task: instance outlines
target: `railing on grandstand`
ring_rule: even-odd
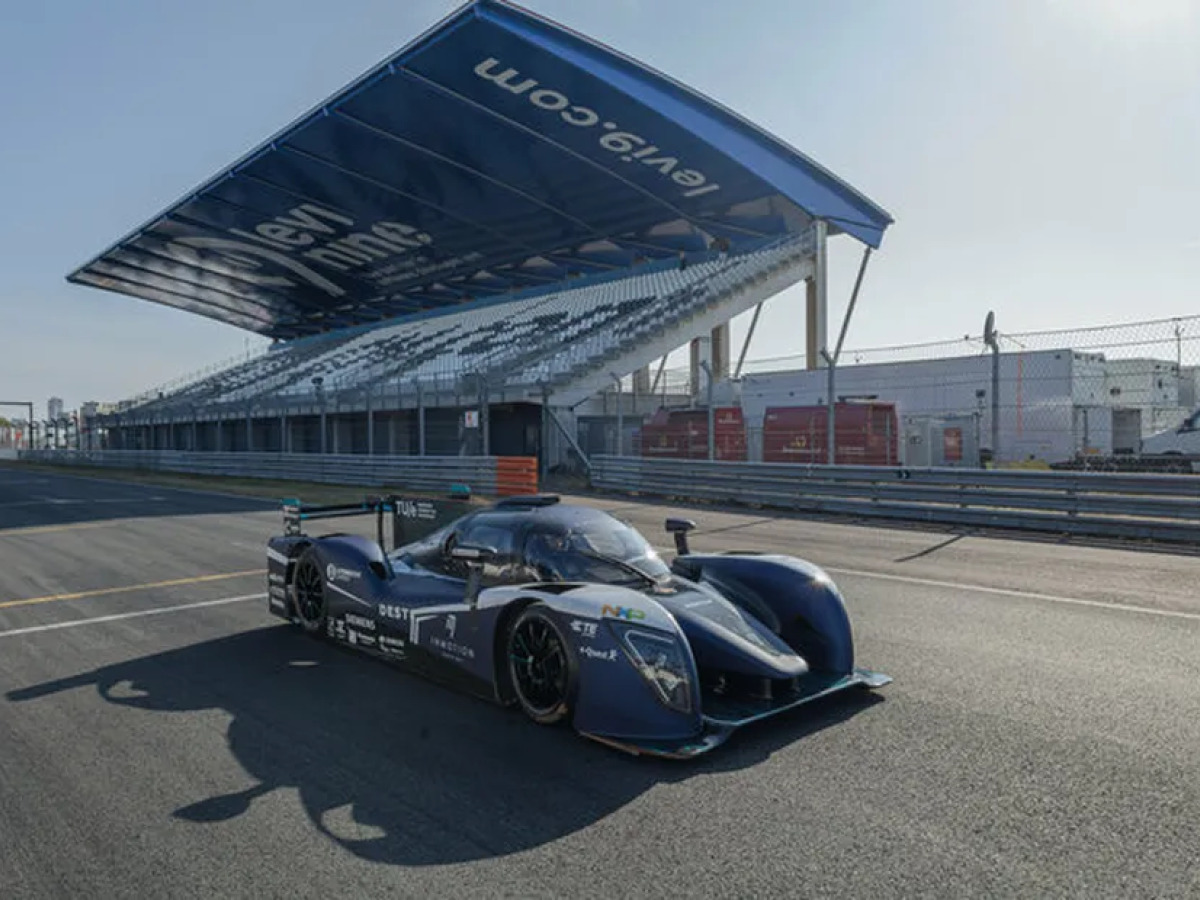
[[[167,397],[205,380],[220,372],[243,365],[268,354],[273,346],[267,345],[248,349],[222,360],[185,374],[146,390],[141,393],[117,402],[118,410],[124,411],[154,400]]]
[[[654,261],[633,269],[520,292],[506,302],[460,314],[372,327],[362,327],[303,340],[272,355],[265,351],[237,357],[233,366],[227,364],[175,380],[173,388],[145,392],[138,403],[147,412],[181,415],[223,415],[284,410],[306,405],[333,408],[345,403],[414,403],[420,395],[449,396],[468,403],[500,385],[535,392],[595,368],[656,330],[674,325],[722,296],[809,249],[812,237],[807,234],[770,240],[732,254],[710,252],[688,255],[686,268],[675,259]],[[536,326],[543,313],[566,318],[566,333],[557,338]],[[395,358],[386,355],[391,341],[396,346],[418,345]],[[476,356],[463,355],[462,346],[485,344]],[[424,329],[434,337],[417,339]],[[486,347],[489,332],[496,346]]]
[[[665,295],[656,297],[653,307],[648,306],[619,325],[621,341],[614,342],[613,334],[607,329],[576,337],[569,344],[545,347],[515,371],[511,367],[511,354],[498,351],[482,368],[493,381],[554,385],[561,378],[574,376],[580,368],[603,361],[654,330],[668,327],[713,302],[724,293],[736,289],[747,281],[763,277],[760,271],[745,272],[748,262],[785,249],[790,251],[777,262],[777,266],[811,248],[810,240],[788,237],[768,242],[748,253],[728,257],[714,252],[704,254],[689,262],[689,268],[703,270],[706,276],[703,283],[688,283]],[[679,271],[678,262],[672,261],[654,266],[653,273]]]

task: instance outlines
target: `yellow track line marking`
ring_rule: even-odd
[[[244,571],[198,576],[127,586],[97,589],[0,602],[0,609],[28,605],[88,598],[113,594],[202,583],[264,574],[264,570],[257,569]]]

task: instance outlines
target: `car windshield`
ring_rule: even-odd
[[[537,530],[531,533],[526,548],[527,561],[545,576],[563,580],[624,584],[632,582],[657,582],[669,577],[670,571],[654,549],[636,530],[614,518],[602,514],[583,518],[567,525]]]

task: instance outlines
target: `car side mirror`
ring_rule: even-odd
[[[681,556],[688,555],[689,551],[687,534],[696,527],[696,523],[691,520],[679,518],[668,518],[665,522],[665,530],[673,535],[677,554]]]
[[[457,544],[451,548],[450,553],[451,557],[469,564],[473,562],[481,564],[492,561],[497,555],[495,548],[480,546]]]
[[[484,565],[495,560],[499,555],[494,548],[481,546],[457,544],[450,549],[450,557],[466,564],[468,572],[465,601],[472,608],[476,605],[482,585],[482,576]]]

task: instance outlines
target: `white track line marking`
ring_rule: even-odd
[[[1196,621],[1200,621],[1200,613],[1160,609],[1107,601],[1060,596],[1012,589],[973,585],[885,573],[829,567],[821,567],[831,573],[899,582],[914,585],[981,593],[1054,603],[1090,607]]]
[[[106,478],[97,476],[74,474],[65,470],[60,472],[47,473],[47,479],[64,478],[99,483],[148,488],[152,487],[160,491],[208,495],[268,504],[278,511],[280,499],[207,489],[165,485],[133,479]],[[7,467],[0,466],[0,489],[11,483],[3,479],[3,473]],[[167,471],[162,474],[172,474]]]
[[[95,617],[79,620],[25,627],[0,632],[0,638],[10,637],[61,629],[85,626],[147,616],[157,615],[248,601],[266,599],[266,593],[260,593],[249,595],[223,598],[187,604]]]
[[[120,498],[67,498],[41,497],[28,500],[1,502],[0,507],[6,508],[78,505],[119,504],[127,505],[151,502],[161,502],[164,498],[159,498],[143,496],[131,496]],[[0,482],[0,487],[4,486]]]
[[[1200,621],[1200,613],[1159,609],[1107,601],[1069,597],[1012,589],[967,584],[895,574],[825,566],[820,567],[830,574],[898,582],[912,585],[1004,596],[1020,599],[1089,607],[1195,621]],[[674,552],[674,547],[657,546],[653,548],[660,553]],[[698,552],[708,552],[696,548]]]

